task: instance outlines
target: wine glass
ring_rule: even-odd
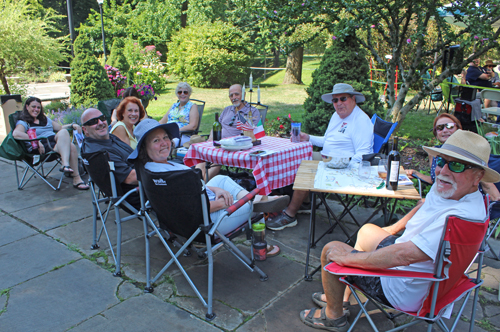
[[[385,158],[383,158],[379,160],[378,167],[378,176],[384,180],[386,180],[387,174],[387,168],[388,160]]]
[[[367,179],[370,177],[371,169],[371,165],[369,161],[362,161],[359,166],[358,173],[359,177],[362,179]]]

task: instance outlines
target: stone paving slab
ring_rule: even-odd
[[[41,230],[46,231],[80,219],[89,217],[92,213],[90,201],[90,192],[79,192],[78,194],[68,195],[69,197],[54,201],[49,201],[37,206],[35,206],[11,213],[15,216],[25,221],[31,225]]]
[[[93,231],[93,221],[92,216],[84,219],[69,223],[62,227],[58,227],[47,232],[50,235],[66,244],[76,245],[83,253],[90,255],[96,252],[95,250],[91,250]],[[122,224],[122,245],[132,239],[138,238],[138,237],[142,239],[142,254],[144,254],[143,223],[138,219],[133,219]],[[109,221],[106,223],[111,242],[114,248],[116,247],[117,237],[114,213],[108,217]],[[98,242],[100,250],[109,250],[109,245],[104,232]],[[101,226],[101,221],[98,219],[97,228],[97,232],[100,232]],[[88,212],[92,212],[87,206]],[[144,260],[144,255],[142,257]]]
[[[24,238],[38,234],[38,232],[26,225],[8,215],[4,214],[0,214],[0,247],[6,244],[14,242]]]
[[[71,332],[102,331],[133,331],[137,332],[162,331],[221,331],[208,323],[203,321],[178,308],[171,304],[163,302],[153,295],[146,294],[144,295],[132,298],[113,307],[95,316],[72,329]],[[137,310],[141,308],[144,310]]]
[[[6,312],[0,316],[0,331],[35,331],[39,332],[48,331],[63,331],[98,314],[120,302],[116,295],[116,289],[122,280],[113,276],[90,261],[83,259],[28,281],[11,289]]]
[[[81,257],[78,253],[71,251],[65,246],[41,234],[28,237],[1,247],[0,256],[0,289],[8,288],[45,273],[58,266],[69,263],[72,260],[80,259]]]

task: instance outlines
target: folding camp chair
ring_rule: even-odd
[[[374,153],[383,153],[387,154],[389,151],[388,146],[388,142],[392,134],[397,126],[398,122],[394,123],[386,121],[382,119],[376,114],[374,114],[371,119],[372,123],[374,126],[374,140],[373,149]]]
[[[335,275],[348,276],[367,276],[401,278],[411,278],[431,281],[432,285],[420,309],[416,312],[401,312],[416,318],[409,323],[389,331],[399,331],[422,322],[428,323],[427,331],[431,331],[434,323],[444,331],[454,331],[463,312],[472,291],[475,290],[472,305],[472,312],[470,320],[470,331],[473,332],[475,311],[478,300],[478,294],[477,290],[482,284],[481,273],[485,242],[485,236],[488,226],[489,217],[482,221],[462,219],[456,216],[448,216],[445,223],[436,262],[434,273],[427,273],[387,269],[369,270],[340,266],[335,263],[331,263],[325,266],[325,270]],[[375,301],[357,287],[355,283],[351,284],[343,276],[339,280],[347,285],[360,305],[361,309],[351,325],[351,331],[364,313],[374,331],[378,331],[366,308],[371,301],[390,319],[395,318],[394,314],[386,312],[383,305]],[[450,329],[447,328],[442,319],[445,314],[452,304],[466,296]],[[479,257],[477,273],[475,279],[465,274],[475,257]],[[362,292],[368,299],[363,305],[355,290]]]
[[[84,166],[90,175],[89,184],[91,188],[93,211],[93,236],[91,249],[99,249],[98,243],[104,231],[115,265],[115,276],[121,276],[121,238],[122,234],[121,227],[121,223],[138,217],[138,210],[140,206],[137,188],[124,193],[120,185],[116,183],[114,172],[114,163],[109,160],[109,156],[107,151],[100,151],[93,153],[86,153],[82,154]],[[114,208],[115,214],[115,222],[117,230],[116,254],[113,247],[106,223],[109,213]],[[97,219],[100,219],[102,224],[100,231],[97,234]],[[120,215],[120,209],[126,212],[130,215],[123,218]],[[100,205],[102,202],[108,206],[103,210]]]
[[[185,136],[189,137],[197,134],[202,131],[199,130],[202,119],[205,103],[207,102],[195,99],[190,99],[190,101],[197,105],[198,109],[199,119],[196,129],[192,130],[184,131],[180,132],[181,138],[180,136],[179,142],[177,146],[177,148],[181,147],[182,137]],[[201,136],[206,136],[208,137],[210,135],[203,135]]]
[[[185,238],[185,243],[175,254],[164,239],[160,239],[171,258],[155,277],[151,279],[150,262],[150,247],[149,240],[153,234],[160,234],[158,229],[150,217],[151,209],[141,208],[141,215],[144,221],[146,248],[146,265],[147,279],[146,292],[153,292],[152,286],[171,265],[175,263],[202,303],[207,308],[206,319],[211,320],[215,318],[212,307],[213,295],[213,252],[222,245],[251,271],[256,271],[260,276],[260,281],[266,281],[269,277],[254,264],[253,245],[250,251],[251,259],[246,256],[231,242],[232,238],[251,228],[251,216],[230,234],[222,234],[218,231],[218,227],[225,217],[229,216],[247,202],[252,200],[259,191],[259,188],[254,190],[228,208],[218,221],[210,221],[209,203],[205,185],[199,169],[193,169],[160,173],[154,173],[145,169],[139,160],[135,165],[138,176],[141,198],[141,202],[145,203],[145,194],[148,198],[152,209],[157,214],[159,226]],[[206,302],[177,257],[191,245],[194,240],[206,243],[206,248],[199,252],[200,257],[208,257],[208,294]],[[153,228],[152,232],[148,233],[147,226]]]
[[[61,173],[57,187],[55,187],[46,179],[56,167],[61,166],[60,156],[57,152],[51,151],[42,155],[29,153],[24,142],[31,142],[31,139],[15,139],[4,143],[7,144],[16,144],[18,149],[23,152],[19,157],[15,158],[11,156],[3,155],[1,156],[14,161],[17,185],[19,190],[22,190],[31,179],[37,176],[54,190],[59,190],[65,173]],[[13,131],[16,125],[16,123],[22,111],[18,111],[9,115],[9,123]],[[25,167],[21,179],[19,179],[19,171],[17,163],[18,161],[23,163]],[[56,162],[50,167],[47,172],[44,168],[45,164],[54,161]],[[35,140],[49,139],[44,137],[40,137]]]

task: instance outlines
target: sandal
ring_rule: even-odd
[[[72,170],[70,166],[63,166],[58,170],[61,172],[70,174],[74,173],[73,168]]]
[[[81,182],[77,184],[73,184],[73,187],[79,190],[88,190],[90,188],[86,183],[82,181],[83,182]],[[84,187],[81,186],[83,185]]]
[[[267,247],[267,251],[266,255],[268,258],[271,257],[277,256],[280,252],[281,251],[279,246],[275,245],[277,246],[272,245],[268,245]]]
[[[278,212],[282,210],[288,206],[290,200],[289,196],[285,195],[275,199],[269,199],[268,196],[263,196],[261,200],[260,201],[253,204],[253,212]]]
[[[327,306],[327,302],[322,300],[321,297],[324,294],[321,292],[317,292],[312,294],[312,298],[313,302],[319,306],[319,307],[323,308]],[[350,311],[348,307],[350,304],[350,302],[348,301],[344,301],[343,304],[343,314],[348,317],[350,316]]]
[[[345,332],[349,330],[350,325],[345,315],[337,319],[330,319],[326,316],[325,312],[326,308],[318,309],[319,308],[314,308],[309,311],[309,313],[306,317],[305,313],[306,309],[300,313],[300,318],[304,324],[317,329],[321,329],[331,331],[341,332]],[[320,318],[314,318],[314,313],[315,315],[316,310],[321,310],[321,314]]]

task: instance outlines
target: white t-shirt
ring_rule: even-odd
[[[362,159],[362,155],[373,153],[373,125],[369,117],[356,105],[351,114],[342,120],[336,111],[332,116],[324,137],[310,135],[310,142],[316,146],[323,147],[321,154],[326,156],[345,157],[352,157],[351,162],[360,162]]]
[[[467,219],[480,220],[486,218],[486,214],[482,194],[478,191],[467,195],[457,201],[440,197],[435,192],[436,185],[434,184],[426,198],[425,202],[413,217],[408,222],[405,230],[402,236],[397,239],[394,243],[403,243],[411,240],[416,246],[433,260],[412,264],[408,266],[396,267],[394,269],[431,273],[434,272],[434,267],[443,231],[444,224],[447,216],[454,215]],[[381,277],[381,283],[384,294],[390,303],[397,309],[408,311],[418,311],[431,285],[431,281],[417,280],[409,278],[393,278]]]

